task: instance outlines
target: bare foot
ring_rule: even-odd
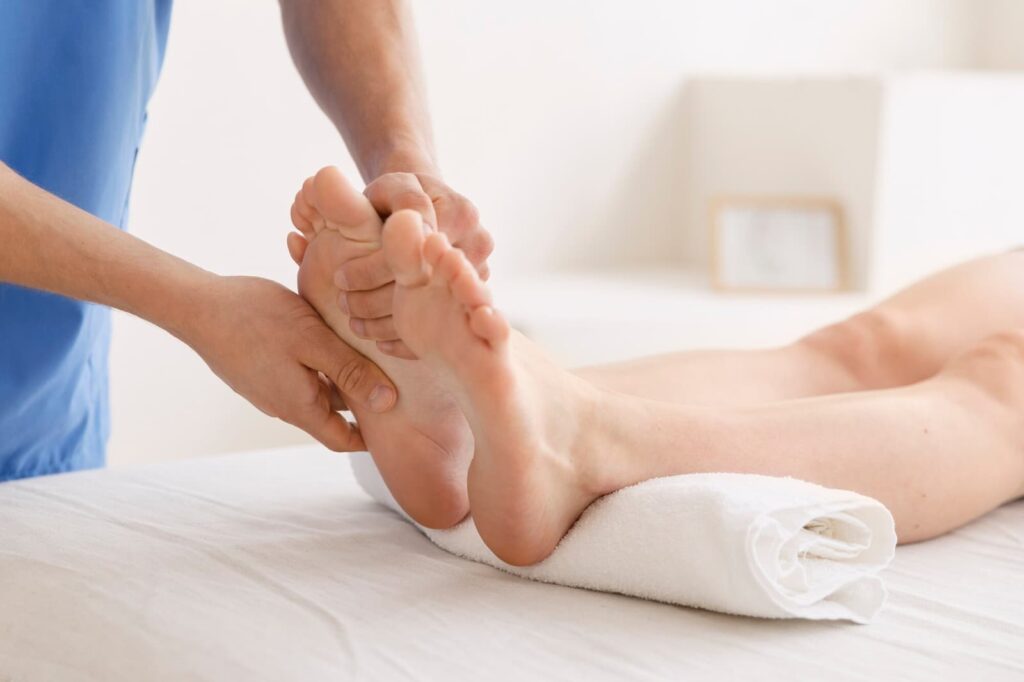
[[[299,291],[342,339],[378,364],[399,388],[398,403],[384,415],[353,409],[366,444],[392,494],[407,513],[420,524],[433,528],[451,527],[466,516],[469,506],[466,488],[466,474],[472,454],[473,438],[460,408],[447,391],[443,390],[433,369],[424,363],[381,354],[374,342],[357,338],[347,317],[338,306],[339,291],[332,280],[338,264],[380,248],[381,222],[369,201],[354,189],[336,168],[325,168],[303,185],[292,208],[292,223],[310,239],[299,272]]]
[[[418,214],[404,210],[388,218],[383,235],[385,255],[396,277],[393,320],[403,340],[431,369],[444,378],[469,420],[477,444],[468,477],[470,506],[480,536],[501,560],[524,566],[545,558],[592,500],[611,490],[598,483],[588,466],[593,448],[597,389],[555,366],[529,341],[511,331],[507,321],[490,306],[490,293],[460,251],[452,248],[442,234],[424,234]]]

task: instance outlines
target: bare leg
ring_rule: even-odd
[[[1024,493],[1024,333],[1014,332],[992,336],[952,361],[935,376],[911,386],[805,399],[744,408],[696,408],[645,401],[628,401],[610,422],[621,457],[611,466],[603,459],[591,465],[599,469],[597,490],[606,491],[655,476],[692,472],[729,471],[795,477],[832,487],[854,490],[881,500],[894,515],[900,543],[913,542],[941,535]]]
[[[906,387],[792,401],[759,407],[714,409],[629,397],[592,384],[553,365],[535,345],[511,331],[504,319],[491,308],[489,294],[467,261],[437,234],[424,239],[417,215],[405,211],[390,218],[384,232],[384,251],[396,274],[395,323],[403,339],[451,390],[469,421],[477,445],[468,476],[470,505],[480,535],[498,556],[513,564],[533,563],[548,555],[586,506],[601,495],[652,477],[694,472],[725,471],[789,475],[830,486],[852,489],[877,498],[892,509],[902,542],[925,539],[947,531],[1024,492],[1024,333],[1009,333],[986,340],[926,380]],[[909,382],[925,369],[925,363],[906,370]]]
[[[904,385],[935,375],[947,361],[987,337],[1005,329],[1024,328],[1024,250],[975,259],[937,273],[892,296],[870,310],[820,330],[783,347],[748,351],[698,351],[677,353],[576,370],[577,374],[589,381],[627,394],[666,401],[708,405],[747,405],[814,396]]]

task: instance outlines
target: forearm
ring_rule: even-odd
[[[196,316],[195,300],[215,276],[153,247],[26,181],[4,165],[0,164],[0,280],[122,309],[152,322],[185,339]]]
[[[304,0],[281,0],[284,29],[293,58],[309,89],[321,107],[342,134],[365,181],[369,182],[383,173],[398,171],[436,173],[433,140],[411,11],[404,0],[321,0],[315,3]]]

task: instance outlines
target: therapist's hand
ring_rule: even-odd
[[[366,449],[357,427],[337,412],[345,405],[334,391],[335,385],[348,403],[375,412],[385,412],[394,405],[397,395],[394,385],[376,365],[340,340],[301,297],[275,282],[253,277],[217,277],[198,295],[193,322],[181,335],[225,383],[263,412],[300,428],[334,451],[353,451]]]
[[[426,173],[391,172],[379,176],[365,188],[364,193],[383,219],[400,210],[411,209],[421,214],[425,223],[445,234],[453,245],[462,250],[484,280],[489,274],[487,259],[493,251],[494,243],[490,233],[480,224],[478,210],[467,198],[456,192],[435,175]],[[374,319],[386,321],[392,308],[394,278],[380,250],[369,255],[347,261],[339,266],[335,281],[342,293],[343,310],[354,319]],[[377,341],[382,352],[401,357],[411,357],[404,345],[392,338],[367,333],[360,338]],[[301,264],[307,243],[301,235],[292,233],[288,241],[290,254],[297,264]],[[394,325],[378,323],[364,327],[375,330],[393,330]]]
[[[483,280],[488,277],[487,259],[493,251],[494,244],[491,235],[481,226],[477,209],[466,197],[453,190],[437,175],[425,173],[391,172],[379,176],[365,187],[364,193],[383,219],[400,210],[411,209],[421,214],[424,223],[445,234],[453,246],[462,250],[468,259],[477,269]],[[372,284],[389,274],[385,266],[369,268],[375,276],[363,278],[358,274],[353,274],[353,280],[364,286]],[[357,273],[361,270],[354,260],[348,263],[341,271]],[[372,256],[362,259],[369,261]]]

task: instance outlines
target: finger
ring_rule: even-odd
[[[473,232],[479,226],[479,214],[477,209],[469,200],[451,191],[436,197],[432,197],[438,220],[438,230],[446,233],[453,242],[458,242],[467,235]]]
[[[341,414],[327,409],[325,404],[325,409],[310,414],[291,421],[296,426],[306,432],[331,450],[337,452],[350,452],[366,450],[366,445],[357,426],[347,421]]]
[[[396,330],[393,316],[376,319],[369,319],[351,318],[349,324],[351,329],[356,336],[363,339],[379,341],[398,340],[400,337]]]
[[[297,265],[301,265],[305,255],[306,250],[309,244],[308,240],[300,234],[296,232],[292,232],[287,235],[287,248],[292,259]]]
[[[363,291],[342,292],[339,296],[339,306],[343,312],[351,317],[367,319],[375,319],[392,315],[395,283],[393,282],[374,290]]]
[[[417,360],[418,356],[401,340],[392,340],[388,341],[380,341],[376,344],[378,349],[383,353],[390,356],[404,359]]]
[[[464,251],[481,276],[485,277],[489,272],[484,265],[494,248],[493,236],[481,225],[478,210],[469,199],[453,190],[440,179],[430,175],[416,174],[421,184],[433,201],[438,218],[437,229],[448,236],[453,245]]]
[[[316,399],[302,407],[296,412],[282,414],[282,419],[306,432],[331,450],[342,452],[365,450],[365,443],[357,426],[349,422],[331,407],[331,383],[321,372],[310,372],[316,387]]]
[[[453,190],[438,178],[423,174],[417,174],[417,178],[424,191],[432,201],[437,218],[437,229],[445,233],[453,242],[457,242],[466,235],[476,229],[480,222],[479,211],[469,199]]]
[[[304,357],[299,359],[309,368],[323,373],[330,379],[344,397],[349,406],[357,405],[378,413],[391,409],[397,400],[397,392],[393,384],[379,367],[345,343],[325,326],[310,336],[309,343],[303,346]]]
[[[322,372],[317,372],[317,377],[328,397],[330,406],[333,411],[343,411],[348,409],[343,397],[334,385]]]
[[[476,267],[479,272],[481,266],[485,264],[488,257],[493,253],[494,247],[494,242],[493,238],[489,232],[478,224],[473,230],[468,233],[460,240],[454,242],[453,245],[461,249],[465,254],[471,263]]]
[[[402,209],[410,209],[420,214],[426,224],[436,228],[438,221],[432,199],[425,191],[416,175],[409,173],[389,173],[378,178],[367,186],[364,193],[381,216],[386,217]]]
[[[377,289],[393,281],[394,277],[381,249],[368,255],[355,258],[344,263],[335,273],[334,282],[337,287],[344,291],[368,291]]]
[[[336,412],[343,411],[348,411],[348,406],[343,397],[336,387],[331,382],[330,389],[330,396],[329,394],[331,409]]]

